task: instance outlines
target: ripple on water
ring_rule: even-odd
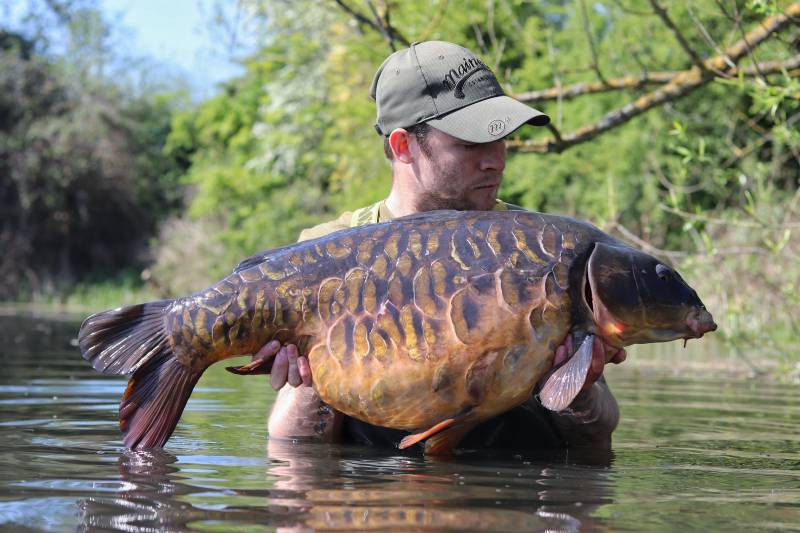
[[[328,529],[571,531],[678,531],[796,529],[800,519],[800,392],[791,387],[760,382],[641,374],[621,366],[608,374],[623,411],[613,453],[468,453],[447,460],[355,447],[267,441],[264,421],[274,396],[263,379],[242,378],[213,369],[202,379],[166,452],[129,452],[122,449],[116,411],[126,380],[96,374],[69,343],[77,325],[36,325],[29,336],[25,321],[5,322],[0,317],[0,334],[10,327],[17,342],[0,343],[5,370],[0,383],[0,529],[69,530],[160,530],[251,531],[289,527]]]

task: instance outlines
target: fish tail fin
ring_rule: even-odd
[[[174,300],[163,300],[117,308],[90,316],[83,323],[78,334],[79,344],[83,357],[91,363],[95,370],[105,374],[128,374],[135,371],[150,359],[168,348],[167,336],[164,326],[164,313]]]
[[[131,449],[143,449],[162,448],[173,432],[178,422],[193,389],[203,372],[194,371],[180,363],[170,352],[165,352],[151,359],[137,371],[129,381],[121,402],[119,412],[120,430],[124,433],[123,443]]]
[[[162,447],[174,430],[191,393],[204,369],[196,370],[181,364],[175,356],[169,342],[164,324],[165,313],[173,301],[165,300],[124,307],[96,314],[86,319],[81,327],[78,338],[83,357],[92,363],[94,369],[107,374],[127,374],[133,372],[121,402],[119,413],[119,421],[126,447],[143,449]]]

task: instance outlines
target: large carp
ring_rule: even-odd
[[[162,447],[174,430],[196,381],[211,364],[236,355],[254,353],[271,339],[297,344],[310,363],[316,392],[333,408],[374,425],[416,431],[402,443],[404,447],[429,436],[425,453],[448,453],[470,428],[525,401],[553,364],[556,348],[573,334],[577,353],[549,378],[539,397],[552,410],[564,409],[578,393],[591,362],[591,336],[599,336],[612,347],[699,337],[717,327],[697,295],[672,268],[583,222],[569,218],[522,211],[463,212],[439,211],[401,218],[385,223],[354,228],[250,257],[216,285],[186,297],[124,307],[89,316],[80,328],[79,343],[84,357],[101,373],[132,374],[118,411],[125,444],[132,448]],[[256,362],[232,369],[241,373],[268,373],[272,362]]]

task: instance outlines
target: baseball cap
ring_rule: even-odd
[[[464,47],[443,41],[414,42],[407,48],[395,52],[386,59],[376,73],[369,94],[377,102],[377,122],[375,127],[379,134],[387,136],[395,129],[426,122],[435,128],[462,140],[478,143],[490,142],[507,136],[526,123],[542,127],[550,122],[549,116],[506,95],[494,75],[481,59]]]

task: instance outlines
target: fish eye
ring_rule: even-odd
[[[673,274],[671,270],[666,266],[662,264],[656,264],[655,271],[658,277],[663,281],[667,281],[673,278]]]

